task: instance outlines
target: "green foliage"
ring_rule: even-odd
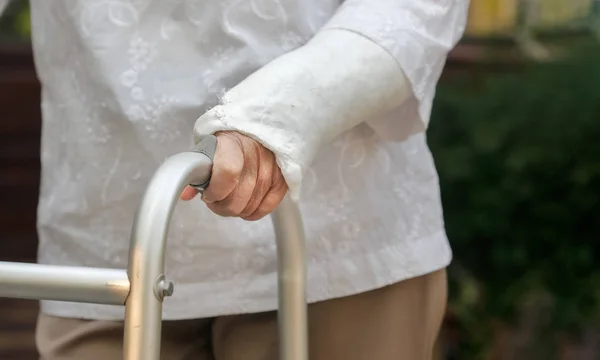
[[[455,254],[455,260],[450,272],[452,284],[451,305],[468,333],[471,346],[481,345],[486,341],[492,322],[516,323],[523,306],[534,297],[550,299],[548,325],[552,330],[574,334],[596,324],[600,314],[600,172],[600,77],[600,52],[594,49],[553,63],[528,65],[517,73],[488,75],[475,74],[467,80],[440,85],[428,138],[439,170],[447,229]]]
[[[29,2],[26,0],[13,0],[0,18],[0,41],[11,42],[24,42],[29,41],[31,33],[30,17]]]

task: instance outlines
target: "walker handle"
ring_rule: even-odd
[[[214,135],[202,139],[193,151],[176,154],[165,161],[158,169],[149,183],[136,214],[131,234],[129,261],[127,270],[0,262],[0,297],[7,297],[120,305],[125,305],[124,360],[159,360],[160,354],[163,298],[173,293],[173,284],[164,277],[165,253],[168,230],[174,208],[184,188],[189,184],[202,191],[209,183],[216,142]],[[278,283],[279,305],[278,311],[280,360],[308,360],[305,240],[301,215],[297,204],[286,196],[271,216],[276,237],[278,264]]]
[[[215,136],[206,136],[200,140],[192,152],[178,154],[169,159],[159,168],[147,189],[138,211],[132,232],[128,273],[131,283],[130,293],[126,303],[125,338],[125,360],[159,360],[162,300],[165,290],[164,268],[164,256],[167,232],[173,209],[183,189],[189,184],[202,191],[208,186],[217,140]],[[278,311],[280,360],[308,360],[305,240],[301,215],[297,204],[286,196],[271,216],[276,238],[278,265],[278,285],[279,307]]]

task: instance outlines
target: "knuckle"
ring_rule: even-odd
[[[246,216],[240,218],[244,219],[242,220],[251,221],[257,221],[263,218],[269,214],[269,212],[267,211],[261,210],[260,206],[259,208],[252,213]]]
[[[242,217],[243,220],[252,222],[260,220],[264,218],[267,214],[253,214],[251,215],[246,217]]]
[[[220,216],[227,217],[237,216],[238,213],[233,205],[229,203],[218,202],[218,203],[207,204],[208,208],[214,213]]]
[[[239,216],[241,212],[239,204],[238,204],[235,202],[230,202],[232,203],[225,204],[223,208],[224,212],[227,213],[227,216]]]
[[[239,216],[242,218],[247,217],[253,214],[256,210],[260,204],[257,200],[251,200],[245,208],[240,212]]]
[[[252,213],[248,215],[244,215],[243,220],[253,221],[260,220],[274,211],[278,204],[272,196],[265,198]]]
[[[225,216],[222,212],[222,211],[221,207],[217,204],[213,203],[209,204],[207,204],[207,206],[209,209],[210,210],[217,215],[221,216]]]
[[[238,166],[235,162],[226,162],[221,164],[215,169],[215,173],[224,180],[226,179],[229,181],[239,181],[239,178],[242,171],[242,167]]]

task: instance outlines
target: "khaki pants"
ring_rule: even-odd
[[[436,272],[358,295],[311,304],[308,311],[309,325],[310,360],[431,360],[434,346],[445,311],[447,286],[445,269]],[[276,312],[218,317],[213,319],[177,321],[165,321],[163,327],[162,360],[277,360],[277,327]],[[90,360],[121,359],[123,326],[122,322],[78,320],[52,317],[41,314],[38,323],[36,339],[42,360]]]

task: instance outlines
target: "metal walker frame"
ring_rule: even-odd
[[[159,360],[160,354],[163,298],[173,294],[173,284],[165,278],[164,271],[167,234],[173,211],[181,193],[188,184],[207,184],[211,173],[213,149],[211,153],[201,149],[172,156],[161,165],[149,183],[135,217],[131,235],[128,269],[93,268],[5,262],[0,262],[0,297],[77,302],[125,306],[124,345],[123,360]],[[297,204],[286,197],[271,216],[276,238],[278,265],[278,287],[279,305],[278,312],[280,360],[308,360],[305,242],[302,220]]]

